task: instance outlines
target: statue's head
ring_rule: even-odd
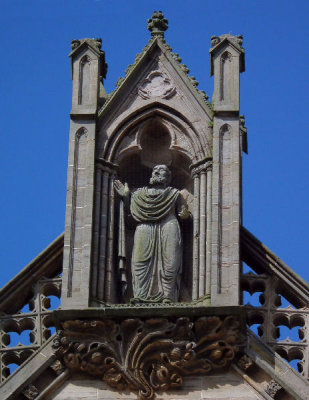
[[[165,165],[155,165],[153,169],[151,178],[150,179],[150,184],[153,185],[157,185],[168,186],[171,180],[171,172],[169,168]]]

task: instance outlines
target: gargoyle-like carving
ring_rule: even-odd
[[[63,331],[59,331],[53,344],[57,354],[71,371],[85,372],[90,375],[100,377],[109,385],[118,390],[130,389],[138,391],[140,400],[153,399],[155,391],[166,391],[171,388],[181,387],[184,376],[195,375],[202,375],[223,368],[227,368],[238,350],[240,344],[239,323],[237,318],[233,316],[222,318],[212,316],[202,317],[194,321],[184,317],[173,321],[161,318],[151,319],[143,321],[139,319],[126,319],[119,323],[109,319],[97,321],[67,321],[63,323]]]
[[[64,373],[65,367],[60,360],[56,360],[53,364],[50,365],[51,369],[58,375],[60,375],[63,371]]]
[[[243,40],[243,36],[240,34],[234,36],[230,34],[223,34],[225,35],[217,36],[211,36],[211,47],[213,47],[215,46],[226,38],[227,38],[230,40],[231,40],[240,47],[242,46]]]
[[[254,364],[253,361],[248,355],[245,354],[238,360],[237,365],[244,371],[246,371]]]
[[[39,394],[39,392],[37,388],[32,384],[30,384],[23,392],[24,396],[29,400],[34,400]]]
[[[71,44],[71,46],[72,50],[73,50],[80,46],[80,42],[81,44],[80,40],[74,39],[72,39]]]

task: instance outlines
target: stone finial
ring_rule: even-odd
[[[159,36],[164,37],[164,33],[168,28],[168,21],[164,16],[162,12],[163,11],[154,11],[153,15],[152,16],[147,22],[147,27],[149,31],[150,31],[152,36]]]

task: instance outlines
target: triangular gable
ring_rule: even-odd
[[[133,88],[132,82],[136,82],[136,78],[141,76],[141,72],[148,68],[144,64],[149,64],[149,60],[155,61],[155,56],[156,50],[163,54],[173,68],[177,73],[183,86],[186,86],[196,101],[205,112],[210,120],[213,114],[211,104],[207,101],[208,97],[203,91],[197,89],[197,82],[194,77],[189,77],[188,74],[189,70],[185,65],[180,63],[182,61],[177,54],[173,53],[169,45],[164,42],[160,37],[153,37],[145,47],[141,53],[137,55],[134,63],[127,68],[125,77],[119,79],[116,85],[116,89],[111,93],[103,106],[98,112],[99,118],[103,118],[115,105],[119,103],[118,99],[124,98],[125,94],[129,93]]]

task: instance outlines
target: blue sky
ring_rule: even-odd
[[[210,36],[224,33],[243,34],[246,53],[246,71],[241,78],[241,113],[245,115],[248,131],[249,155],[244,155],[243,170],[243,199],[244,225],[305,279],[309,278],[308,258],[309,192],[309,136],[307,132],[309,46],[308,1],[272,1],[236,0],[232,1],[184,0],[130,0],[65,0],[2,0],[0,23],[2,61],[0,66],[1,120],[0,144],[2,151],[0,160],[2,225],[0,234],[2,267],[0,287],[8,281],[64,230],[67,157],[71,92],[70,66],[69,57],[71,38],[101,37],[109,66],[105,87],[108,92],[112,91],[116,81],[151,37],[145,23],[154,10],[162,10],[170,23],[165,39],[180,56],[200,83],[199,88],[212,95],[213,80],[209,75],[209,58]]]

